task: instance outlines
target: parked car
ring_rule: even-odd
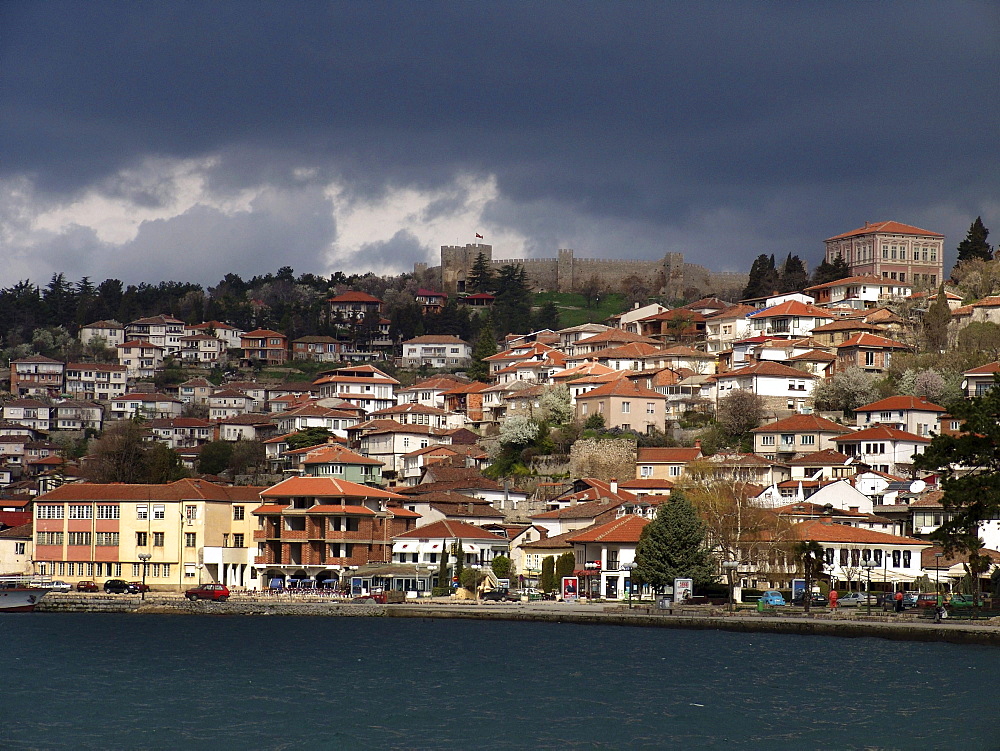
[[[483,601],[494,601],[499,602],[516,599],[510,593],[508,589],[496,589],[489,591],[482,594],[480,599]]]
[[[856,592],[850,592],[838,598],[838,607],[850,607],[861,606],[869,604],[873,605],[877,605],[877,597],[874,593]]]
[[[810,600],[811,606],[820,606],[824,607],[829,605],[829,601],[828,598],[819,593],[813,593]],[[793,597],[791,601],[791,605],[804,606],[804,591],[798,591]]]
[[[918,594],[916,601],[916,607],[921,608],[932,608],[937,606],[939,602],[944,603],[946,598],[944,593],[925,592]]]
[[[945,601],[945,605],[949,610],[958,609],[970,609],[974,607],[974,601],[972,595],[958,594],[952,593],[950,598],[946,596]],[[985,605],[983,597],[979,597],[979,604],[981,608]]]
[[[773,590],[762,592],[760,598],[760,602],[767,606],[785,606],[786,602],[783,596],[780,592]]]
[[[119,579],[110,579],[105,582],[104,587],[104,592],[111,594],[131,594],[130,585],[127,581]]]
[[[150,586],[139,581],[130,582],[131,593],[141,593],[150,591]]]
[[[64,581],[58,580],[52,582],[46,586],[52,591],[59,592],[72,592],[72,585]]]
[[[79,592],[98,592],[99,588],[95,581],[79,581],[75,589]]]
[[[184,596],[192,602],[203,599],[219,602],[225,602],[229,597],[230,593],[229,589],[225,585],[217,584],[204,584],[197,587],[186,590]]]

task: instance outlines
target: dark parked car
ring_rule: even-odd
[[[810,602],[811,606],[818,606],[825,607],[829,605],[829,599],[818,593],[813,593]],[[798,591],[792,599],[791,604],[798,606],[804,606],[804,592]]]
[[[483,601],[491,601],[502,602],[512,598],[508,589],[495,589],[490,591],[483,593],[480,599]]]
[[[105,593],[114,594],[132,594],[130,585],[127,581],[119,579],[110,579],[105,582],[104,587]]]
[[[76,588],[78,592],[98,592],[99,588],[95,581],[81,581],[77,584]]]
[[[220,602],[225,602],[229,597],[230,593],[228,589],[225,585],[217,584],[205,584],[185,591],[184,596],[192,601],[203,599]]]

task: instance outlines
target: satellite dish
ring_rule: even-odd
[[[909,490],[911,493],[918,494],[922,492],[926,489],[927,485],[925,481],[918,479],[912,482],[909,486]]]

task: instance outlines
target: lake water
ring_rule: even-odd
[[[370,618],[224,617],[80,614],[29,614],[0,616],[0,631],[6,644],[0,747],[7,749],[354,749],[687,748],[752,749],[997,749],[1000,737],[994,718],[1000,650],[984,647],[817,637],[538,623]]]

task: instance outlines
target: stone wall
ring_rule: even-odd
[[[637,451],[636,440],[627,438],[615,439],[587,439],[579,440],[570,448],[571,477],[589,477],[607,481],[614,479],[624,482],[635,478]]]
[[[494,259],[492,245],[468,244],[464,246],[441,246],[441,266],[428,268],[426,264],[416,264],[415,273],[429,272],[437,278],[443,291],[452,294],[465,290],[465,284],[479,254],[483,254],[495,271],[508,263],[523,266],[533,290],[539,291],[577,292],[594,277],[602,289],[611,292],[620,292],[623,281],[630,276],[637,276],[651,286],[654,294],[662,294],[670,298],[692,297],[710,293],[725,295],[733,290],[741,290],[747,283],[748,274],[743,272],[714,272],[702,266],[685,262],[683,254],[671,252],[656,260],[577,258],[572,249],[559,249],[557,258]]]

